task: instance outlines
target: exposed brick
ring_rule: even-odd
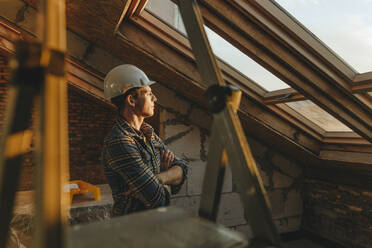
[[[306,192],[304,204],[303,227],[304,229],[315,233],[327,239],[335,241],[348,247],[362,247],[366,248],[372,246],[372,203],[371,192],[364,189],[343,185],[338,185],[331,183],[318,180],[306,180]]]

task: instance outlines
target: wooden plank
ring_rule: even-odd
[[[116,32],[124,20],[125,19],[127,18],[129,9],[132,3],[132,0],[125,0],[125,2],[124,6],[122,10],[122,12],[117,24],[116,25],[113,31],[115,34]],[[136,1],[138,0],[133,0]]]
[[[372,72],[365,72],[367,73],[357,74],[353,80],[353,84],[359,84],[372,83]]]
[[[306,100],[307,98],[302,95],[295,90],[291,88],[286,88],[288,89],[284,89],[268,92],[264,95],[264,103],[267,104],[275,104],[289,102]]]
[[[87,68],[75,61],[71,59],[67,58],[66,61],[66,67],[68,74],[70,74],[81,79],[100,90],[103,91],[103,80],[104,80],[103,76],[93,72]]]
[[[357,93],[372,92],[372,78],[370,82],[366,82],[361,84],[355,85],[352,86],[352,92],[353,94]]]
[[[324,134],[324,138],[361,138],[361,136],[354,132],[325,132]]]
[[[372,164],[372,153],[349,152],[342,151],[338,151],[322,150],[320,153],[320,159],[327,160],[339,161],[343,162],[359,164],[368,165]]]
[[[368,144],[364,144],[340,143],[334,142],[332,143],[326,143],[322,145],[321,150],[337,151],[350,152],[369,153],[371,153],[372,155],[372,146]]]
[[[136,10],[135,9],[135,14],[134,12],[133,16],[140,16],[143,12],[145,8],[148,1],[149,0],[141,0]]]

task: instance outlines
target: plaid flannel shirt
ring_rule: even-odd
[[[170,193],[167,189],[158,179],[155,175],[161,173],[160,160],[160,154],[161,150],[167,150],[167,148],[158,136],[154,132],[153,128],[149,124],[145,123],[141,126],[141,132],[136,131],[125,121],[123,117],[118,116],[114,126],[105,138],[102,156],[105,175],[111,188],[114,202],[113,211],[114,216],[126,214],[137,211],[169,205],[170,197]],[[171,185],[171,194],[178,193],[187,176],[187,164],[176,156],[171,166],[180,166],[183,171],[183,177],[180,185]],[[150,145],[147,145],[145,139],[148,139]]]

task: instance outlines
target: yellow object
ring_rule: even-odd
[[[28,130],[26,130],[11,135],[8,137],[5,149],[5,155],[7,159],[12,158],[16,156],[21,155],[30,151],[31,147],[32,135],[32,131]]]
[[[71,188],[70,191],[70,205],[72,202],[73,196],[79,194],[84,194],[88,192],[93,192],[95,201],[99,201],[101,199],[100,188],[98,187],[81,180],[73,180],[75,181],[70,181],[69,184],[77,184],[78,186],[78,188]]]

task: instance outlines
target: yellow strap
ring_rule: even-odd
[[[8,158],[12,158],[25,153],[29,152],[31,148],[32,135],[32,131],[28,130],[24,130],[26,131],[19,132],[12,135],[8,137],[5,149],[5,157]]]

